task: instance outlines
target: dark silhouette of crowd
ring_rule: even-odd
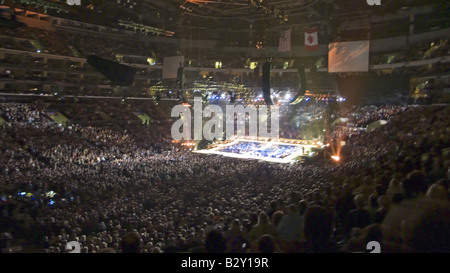
[[[196,154],[173,143],[170,134],[171,122],[167,118],[168,109],[139,102],[130,102],[131,109],[147,106],[154,120],[151,125],[107,122],[95,125],[81,122],[58,125],[46,118],[47,103],[10,103],[1,105],[1,116],[6,121],[0,135],[1,252],[35,252],[56,253],[67,252],[66,244],[71,241],[79,242],[83,253],[137,252],[144,253],[243,253],[303,253],[368,252],[367,245],[370,241],[380,242],[382,252],[449,252],[449,176],[450,158],[448,106],[424,106],[410,107],[387,118],[389,124],[352,137],[342,149],[340,163],[324,157],[318,161],[283,165]],[[89,104],[77,103],[69,113],[75,113]],[[117,120],[127,106],[112,104],[117,109]],[[351,113],[361,113],[359,107]]]

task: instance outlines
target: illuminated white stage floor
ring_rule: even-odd
[[[223,142],[219,142],[209,146],[208,149],[200,150],[196,150],[193,152],[204,154],[211,154],[242,159],[249,159],[260,160],[277,163],[293,163],[298,161],[305,157],[315,156],[315,149],[323,148],[322,143],[317,141],[312,141],[288,139],[251,138],[234,138]]]

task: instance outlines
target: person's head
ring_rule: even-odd
[[[332,233],[333,227],[333,217],[331,212],[323,207],[314,205],[307,208],[305,212],[304,234],[307,240],[310,241],[319,243],[321,242],[325,242],[329,240]]]
[[[283,199],[279,199],[275,202],[277,203],[277,209],[279,210],[283,210],[284,212],[285,204],[285,203]]]
[[[374,241],[380,242],[383,241],[383,232],[382,227],[380,224],[374,223],[376,224],[372,224],[364,228],[365,234],[365,238],[367,242]]]
[[[395,176],[391,179],[388,187],[392,189],[393,188],[399,188],[401,185],[401,181],[399,176],[395,175],[393,175]]]
[[[205,241],[205,246],[206,252],[211,253],[223,253],[225,250],[226,244],[225,240],[221,231],[214,229],[212,229],[207,233]]]
[[[263,234],[258,240],[258,244],[257,242],[258,248],[258,252],[261,253],[274,253],[275,251],[275,239],[271,236],[267,234]]]
[[[306,200],[300,200],[298,203],[298,210],[300,215],[303,215],[305,212],[308,206],[308,204]]]
[[[127,232],[122,238],[120,247],[123,254],[124,253],[139,253],[141,252],[142,242],[140,235],[136,232]]]
[[[402,185],[405,192],[405,197],[408,198],[412,198],[417,196],[422,193],[425,193],[427,189],[427,186],[425,181],[425,177],[422,172],[416,170],[409,173],[406,178],[402,181]]]
[[[387,208],[389,206],[389,202],[386,196],[384,195],[380,195],[382,196],[379,196],[377,200],[379,207]]]
[[[274,201],[273,201],[269,204],[269,208],[272,210],[276,210],[277,208],[277,203]]]
[[[116,253],[115,249],[111,247],[104,247],[106,248],[101,248],[98,253]]]
[[[427,197],[433,200],[440,201],[448,201],[448,196],[447,191],[444,186],[443,186],[436,183],[434,184],[432,184],[428,189],[426,196]]]
[[[250,232],[253,227],[253,225],[248,219],[244,219],[243,222],[243,231],[246,233]]]
[[[377,196],[384,195],[386,191],[385,185],[384,187],[382,184],[377,184],[375,187],[375,192]]]
[[[240,221],[237,219],[236,219],[232,221],[231,225],[230,230],[234,232],[239,232],[243,229],[242,228]]]
[[[287,208],[287,213],[292,215],[293,214],[298,214],[298,210],[296,205],[292,204],[290,204]]]
[[[433,207],[426,211],[414,222],[409,224],[410,228],[409,236],[406,236],[406,245],[410,251],[418,253],[450,253],[450,208],[447,206],[436,206],[438,207]]]
[[[277,211],[273,213],[271,219],[272,223],[276,226],[279,224],[283,216],[284,216],[284,212],[282,211]]]
[[[258,219],[258,221],[257,225],[259,226],[263,225],[264,226],[268,225],[270,223],[270,219],[267,213],[263,211],[264,212],[260,212]]]
[[[450,180],[448,179],[442,178],[444,179],[440,179],[435,183],[442,186],[443,186],[448,193],[450,186]],[[449,170],[450,172],[450,167]]]
[[[359,194],[354,197],[354,202],[357,209],[361,209],[363,208],[365,204],[365,200],[363,195],[361,194]]]
[[[322,194],[317,190],[316,189],[313,193],[313,201],[318,202],[322,201]]]

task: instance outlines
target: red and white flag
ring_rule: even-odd
[[[289,52],[291,49],[291,28],[290,28],[280,32],[279,44],[279,48],[278,51],[281,52]]]
[[[318,30],[316,25],[315,27],[311,28],[306,28],[304,29],[305,33],[305,49],[308,50],[317,50],[318,48]]]

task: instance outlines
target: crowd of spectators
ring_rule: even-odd
[[[388,121],[394,116],[399,114],[408,109],[408,106],[380,105],[348,105],[342,102],[326,100],[318,100],[310,99],[308,103],[296,108],[295,111],[290,111],[290,115],[286,116],[284,120],[295,121],[300,125],[281,129],[284,134],[289,134],[294,138],[305,139],[320,138],[327,141],[345,140],[360,134],[368,129],[368,126],[377,121]]]
[[[379,106],[371,105],[365,106],[353,106],[348,109],[341,109],[338,113],[336,117],[332,115],[332,119],[339,118],[344,118],[348,121],[346,121],[341,124],[356,127],[365,127],[371,123],[380,120],[388,120],[394,115],[396,115],[404,111],[408,107],[404,106],[400,106],[384,105]]]
[[[116,59],[116,55],[123,55],[152,56],[156,54],[163,56],[169,56],[175,54],[170,51],[170,46],[163,46],[156,44],[149,45],[143,41],[138,41],[130,35],[122,37],[105,36],[87,33],[49,30],[41,28],[31,27],[24,25],[24,26],[13,28],[6,26],[0,26],[2,33],[0,40],[0,46],[2,47],[30,51],[34,51],[39,50],[43,53],[47,53],[57,55],[77,57],[86,57],[89,55],[95,55],[111,59]],[[110,45],[109,47],[99,46],[99,44],[106,44]]]
[[[383,64],[404,62],[408,62],[417,60],[428,59],[438,57],[448,56],[450,52],[449,42],[447,38],[442,38],[429,41],[421,42],[410,45],[405,47],[400,51],[396,53],[390,54],[380,55],[376,55],[371,58],[371,64]]]
[[[330,140],[335,141],[337,140],[342,141],[349,139],[353,136],[358,135],[367,130],[369,125],[377,121],[386,121],[390,120],[392,116],[400,114],[408,108],[407,106],[377,105],[379,106],[371,105],[365,106],[353,106],[349,109],[343,108],[335,114],[331,115],[332,120],[336,120],[334,127],[330,134]]]
[[[1,130],[0,171],[2,220],[0,224],[2,251],[10,252],[19,244],[23,252],[40,252],[53,253],[66,252],[66,242],[78,241],[85,253],[120,252],[172,253],[177,252],[251,252],[262,253],[275,252],[290,253],[319,252],[365,252],[368,241],[379,240],[382,252],[448,252],[449,224],[449,141],[448,137],[450,108],[443,106],[409,107],[400,114],[391,116],[387,125],[354,137],[341,151],[342,160],[338,163],[325,159],[310,163],[283,165],[195,154],[170,142],[170,126],[161,117],[158,129],[142,124],[93,126],[77,124],[45,126],[25,127],[16,125],[15,118],[9,118],[9,125]],[[33,107],[16,104],[12,113],[27,121]]]
[[[52,120],[42,111],[41,106],[37,104],[31,105],[16,103],[0,103],[0,109],[1,117],[5,119],[5,121],[14,123],[18,123],[51,122]]]
[[[331,138],[335,140],[351,135],[342,149],[339,163],[328,159],[333,150],[326,149],[321,160],[290,165],[275,164],[194,154],[172,142],[166,109],[141,102],[124,103],[94,102],[66,103],[62,101],[51,105],[12,103],[0,104],[0,110],[4,125],[0,132],[0,193],[1,197],[0,252],[14,251],[56,253],[65,252],[68,241],[79,241],[83,253],[116,252],[172,253],[177,252],[254,252],[258,253],[353,252],[366,252],[368,241],[380,242],[382,252],[450,252],[449,178],[450,155],[448,106],[395,107],[385,106],[371,106],[351,108],[334,115],[331,119],[346,118],[346,122],[330,130]],[[15,28],[1,26],[0,47],[68,56],[85,57],[91,54],[113,59],[120,55],[167,56],[177,54],[171,48],[133,40],[32,28],[22,25]],[[371,63],[405,62],[448,55],[448,40],[409,47],[393,57],[385,55]],[[5,78],[41,81],[62,80],[66,83],[79,83],[80,79],[59,78],[34,71],[18,74],[9,70]],[[193,64],[212,65],[210,54],[217,55],[216,49],[192,54]],[[226,54],[223,67],[240,66],[247,63],[247,55]],[[45,111],[50,108],[59,110],[72,121],[64,125],[55,124]],[[326,117],[325,108],[304,109],[321,124]],[[236,97],[247,103],[263,104],[262,99],[245,93]],[[151,124],[141,124],[133,111],[148,112],[152,119]],[[387,124],[372,131],[360,130],[376,120],[387,120]],[[447,66],[441,64],[430,67],[409,68],[415,73],[423,70],[446,71]],[[286,76],[275,76],[273,84],[288,85]],[[242,81],[255,84],[257,75],[246,75]],[[229,81],[228,76],[218,76],[219,81]],[[31,63],[31,69],[44,64]],[[292,73],[290,83],[298,79]],[[108,47],[98,47],[99,43],[108,44]],[[8,67],[15,62],[6,59]],[[103,84],[94,79],[92,85]],[[318,126],[313,130],[320,132],[323,128]],[[412,73],[407,68],[400,73]]]

